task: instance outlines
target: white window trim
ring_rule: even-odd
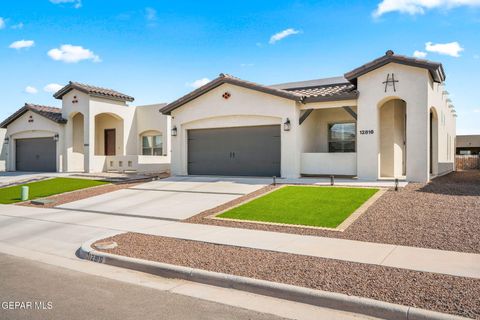
[[[141,134],[140,137],[140,155],[145,156],[156,156],[154,157],[164,156],[165,141],[164,141],[163,137],[164,137],[162,133],[158,132],[159,133]],[[153,153],[154,149],[157,149],[153,144],[154,139],[153,138],[157,136],[161,136],[161,154],[154,155]],[[144,148],[143,142],[144,138],[148,138],[148,137],[152,138],[152,147],[148,148]],[[149,149],[151,150],[151,154],[144,154],[144,149]]]
[[[354,121],[333,121],[327,123],[327,147],[328,153],[350,153],[348,152],[331,152],[330,149],[330,145],[329,147],[330,142],[339,142],[330,139],[330,126],[337,124],[354,124],[355,128],[355,136],[354,140],[355,146],[355,151],[352,152],[357,152],[357,123]],[[352,141],[352,140],[343,140],[346,141]]]

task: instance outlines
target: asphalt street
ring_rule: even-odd
[[[108,279],[42,263],[19,258],[4,254],[0,254],[0,319],[142,319],[182,319],[259,319],[283,319],[272,315],[264,314],[168,292]]]

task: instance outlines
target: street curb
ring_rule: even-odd
[[[168,278],[174,278],[221,287],[234,289],[311,305],[321,307],[355,313],[388,320],[464,320],[469,319],[463,317],[422,309],[385,302],[372,299],[331,292],[312,289],[291,285],[209,271],[128,257],[97,251],[91,247],[97,241],[106,238],[102,237],[85,242],[78,251],[78,256],[83,259],[114,266],[152,274]]]

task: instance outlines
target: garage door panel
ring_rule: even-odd
[[[280,135],[280,125],[264,126],[192,130],[188,130],[188,173],[195,175],[222,175],[245,176],[280,176],[280,158],[281,154]]]
[[[52,172],[56,172],[56,143],[51,136],[47,138],[15,139],[16,147],[16,170],[19,171]]]

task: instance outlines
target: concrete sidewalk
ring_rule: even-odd
[[[21,220],[26,224],[31,221],[73,225],[80,229],[88,227],[88,231],[85,235],[97,233],[96,227],[113,234],[127,231],[228,245],[275,251],[362,263],[386,266],[412,270],[475,278],[480,278],[480,254],[474,254],[374,243],[322,237],[309,236],[205,225],[100,214],[96,213],[56,209],[41,209],[8,205],[0,205],[0,217],[6,219],[5,223]],[[15,239],[22,241],[20,236],[1,240],[6,241]],[[0,228],[3,238],[5,230]]]

